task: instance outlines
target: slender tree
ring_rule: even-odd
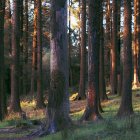
[[[112,32],[112,41],[111,56],[111,93],[113,94],[117,94],[117,50],[118,52],[117,47],[117,1],[115,0],[113,0],[113,23],[112,27],[113,25],[112,29],[113,27]]]
[[[140,16],[139,11],[140,7],[139,9],[140,3],[139,5],[140,1],[138,0],[134,0],[134,47],[133,51],[134,55],[134,71],[133,86],[136,87],[137,87],[139,83],[138,76],[138,52],[140,41],[139,42],[140,38],[139,40],[138,35],[139,33],[137,32],[140,32],[139,25],[140,25],[138,19],[139,17],[137,16]]]
[[[51,76],[50,91],[47,110],[49,127],[48,129],[49,133],[53,133],[58,130],[62,129],[68,126],[69,126],[70,122],[71,122],[69,116],[69,106],[68,81],[68,57],[67,38],[67,0],[52,0],[51,3],[51,39],[50,43],[51,49]]]
[[[31,81],[31,95],[34,95],[35,86],[36,82],[35,71],[36,73],[37,65],[36,67],[37,63],[37,5],[36,0],[34,0],[34,26],[33,39],[32,54],[32,66]]]
[[[20,70],[19,68],[20,72],[20,86],[19,91],[20,89],[20,94],[23,95],[24,91],[24,87],[22,86],[24,86],[23,82],[24,84],[23,77],[23,66],[24,68],[23,63],[23,23],[24,25],[23,20],[23,8],[24,10],[23,5],[23,0],[20,0],[20,6],[19,4],[20,11],[19,9],[20,13],[20,16],[19,14],[20,18]]]
[[[13,7],[12,24],[12,56],[11,73],[11,96],[10,111],[13,112],[20,112],[21,110],[20,104],[19,91],[20,91],[19,89],[20,85],[19,87],[20,78],[19,80],[20,72],[19,68],[20,66],[20,61],[19,63],[20,57],[20,17],[19,13],[20,15],[20,10],[19,6],[20,2],[19,0],[14,0],[13,3]]]
[[[69,83],[71,87],[73,84],[73,76],[72,69],[71,58],[72,46],[71,33],[71,10],[72,4],[72,0],[69,0],[69,40],[68,41],[69,45],[68,43],[69,51],[69,57],[68,55],[69,59]]]
[[[118,55],[117,53],[118,57],[117,55],[117,60],[118,68],[117,66],[118,72],[118,85],[117,83],[118,89],[118,94],[121,95],[122,87],[122,69],[121,54],[121,35],[120,37],[121,32],[120,27],[121,29],[121,0],[118,0],[117,3],[117,12],[118,10],[117,14],[118,12],[117,21],[117,35],[118,37],[117,38],[118,42],[117,40],[117,45]]]
[[[86,1],[84,0],[82,0],[82,4],[81,17],[81,47],[80,51],[81,49],[80,57],[81,55],[80,60],[80,77],[79,90],[78,99],[84,99],[86,96],[85,92],[86,76],[85,78],[86,74]]]
[[[28,79],[29,81],[28,70],[28,44],[29,40],[28,42],[29,33],[28,35],[29,29],[28,25],[29,27],[29,23],[28,19],[29,21],[28,10],[28,0],[25,0],[25,18],[24,16],[25,22],[25,32],[24,41],[25,39],[24,44],[24,68],[25,66],[24,75],[24,88],[25,94],[27,94],[29,90],[29,86]]]
[[[124,0],[124,23],[123,40],[123,47],[124,51],[123,62],[123,82],[122,93],[122,97],[121,104],[119,110],[117,114],[117,116],[121,117],[126,116],[133,114],[132,101],[132,45],[131,28],[131,0]]]
[[[101,12],[99,13],[101,13],[100,18],[100,56],[99,71],[99,85],[100,89],[99,87],[100,91],[99,89],[100,96],[100,100],[107,100],[108,98],[106,94],[106,87],[105,80],[104,65],[104,35],[103,20],[103,1],[101,0],[101,4],[100,9]]]
[[[137,3],[137,37],[138,51],[138,73],[140,79],[140,1],[138,0]]]
[[[87,101],[87,105],[84,113],[81,119],[81,121],[86,120],[96,120],[101,119],[101,116],[98,109],[99,89],[99,30],[100,32],[99,27],[101,26],[97,25],[100,23],[100,16],[99,18],[100,12],[100,0],[89,0],[88,2],[89,12],[88,10],[89,20],[88,38],[88,86]]]
[[[107,41],[106,46],[108,46],[104,49],[106,49],[105,52],[106,50],[105,60],[108,60],[108,63],[106,63],[107,67],[106,65],[106,70],[104,70],[108,72],[106,73],[108,76],[108,81],[111,86],[111,78],[110,74],[111,72],[110,61],[111,59],[110,58],[111,52],[110,54],[111,50],[110,52],[111,48],[111,11],[110,0],[106,0],[106,15],[105,13],[106,17],[106,33],[105,31],[106,35],[106,43]]]
[[[0,122],[4,117],[4,96],[6,96],[5,94],[4,85],[5,81],[4,83],[4,23],[5,7],[5,0],[0,0]]]
[[[37,106],[38,108],[42,108],[45,107],[44,101],[43,99],[42,84],[42,24],[41,26],[42,20],[42,13],[41,0],[37,0]]]

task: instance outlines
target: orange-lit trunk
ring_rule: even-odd
[[[42,82],[42,13],[41,0],[37,0],[37,108],[41,108],[45,107],[44,102],[43,96],[42,85],[43,85]]]
[[[139,6],[140,6],[139,3],[140,3],[139,0],[134,0],[134,46],[133,51],[134,59],[133,57],[134,63],[134,69],[133,82],[133,86],[136,87],[137,87],[139,83],[138,76],[138,54],[139,44],[140,42],[137,40],[139,40],[138,36],[138,32],[140,27],[137,26],[139,26],[138,23],[139,25],[138,18],[138,10],[140,9]]]
[[[102,118],[99,112],[98,104],[99,98],[99,41],[100,21],[100,0],[89,0],[88,4],[89,8],[88,14],[89,16],[89,20],[88,37],[88,86],[87,101],[87,105],[84,113],[81,119],[81,121],[86,120],[91,120],[95,121]]]

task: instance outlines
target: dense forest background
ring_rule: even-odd
[[[119,98],[118,107],[115,109],[117,118],[124,118],[133,116],[135,108],[133,105],[140,96],[139,92],[135,93],[135,98],[132,99],[134,90],[139,91],[140,81],[140,0],[92,0],[6,0],[0,0],[0,120],[5,121],[12,116],[17,116],[23,120],[32,120],[26,109],[24,102],[27,102],[28,109],[32,102],[34,107],[29,111],[34,111],[43,110],[45,121],[47,121],[43,127],[45,131],[41,129],[35,133],[35,136],[41,136],[45,134],[51,134],[69,127],[73,126],[73,121],[70,116],[71,107],[76,108],[81,106],[84,110],[78,119],[81,123],[91,121],[96,122],[104,119],[104,108],[103,104]],[[33,117],[40,116],[35,113]],[[73,104],[78,105],[73,107]],[[84,100],[84,107],[82,104]]]

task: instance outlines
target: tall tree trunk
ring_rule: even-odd
[[[140,9],[139,7],[140,5],[139,6],[140,1],[138,0],[134,0],[134,47],[133,51],[134,55],[134,73],[133,77],[134,75],[133,80],[133,86],[136,87],[137,87],[139,82],[138,77],[138,51],[140,41],[139,43],[138,39],[139,41],[138,36],[138,32],[140,27],[137,26],[139,26],[138,23],[138,9]]]
[[[34,28],[33,39],[32,54],[32,66],[31,81],[31,95],[34,95],[36,80],[36,79],[35,75],[37,67],[36,68],[37,62],[37,5],[36,0],[34,0]]]
[[[4,96],[7,96],[5,95],[4,82],[5,84],[4,80],[5,82],[4,78],[5,80],[4,73],[4,23],[5,7],[5,0],[1,0],[0,3],[0,122],[4,117],[4,112],[5,114],[4,109],[4,103],[5,105],[4,100]]]
[[[72,70],[71,57],[72,47],[71,34],[71,12],[72,0],[69,0],[69,41],[68,39],[69,43],[68,46],[69,44],[69,57],[68,55],[69,59],[69,85],[72,86],[73,84],[73,75]]]
[[[139,80],[140,78],[140,1],[138,0],[137,5],[137,36],[138,50],[138,70]]]
[[[88,48],[89,46],[88,53],[88,88],[87,101],[87,105],[84,113],[81,119],[81,121],[86,120],[92,120],[97,121],[95,120],[101,119],[101,116],[98,109],[99,89],[99,29],[100,31],[99,27],[100,17],[99,18],[100,12],[100,0],[89,0],[88,2],[89,12],[88,10],[89,20],[88,38]]]
[[[63,129],[68,126],[71,121],[70,122],[69,113],[69,106],[68,81],[68,57],[67,38],[67,0],[52,0],[51,5],[51,31],[51,78],[50,91],[48,103],[48,111],[47,109],[49,127],[48,129],[49,133],[53,133],[57,131],[58,130]]]
[[[102,100],[107,100],[108,98],[106,94],[106,87],[105,80],[104,65],[104,35],[103,20],[103,1],[101,0],[101,3],[100,10],[101,8],[100,12],[101,10],[100,21],[100,55],[99,70],[99,86],[100,100],[104,101]]]
[[[105,60],[109,60],[105,62],[107,62],[106,66],[107,64],[106,68],[105,72],[106,71],[108,72],[106,73],[108,76],[108,84],[112,85],[111,84],[111,77],[110,79],[111,75],[109,78],[110,72],[111,74],[110,60],[110,56],[111,52],[110,54],[111,46],[111,11],[110,4],[110,0],[106,0],[106,37],[107,43],[106,52],[106,56]]]
[[[111,93],[113,94],[117,94],[117,50],[118,52],[117,47],[117,1],[115,0],[113,0],[113,22],[112,37],[112,41],[111,56]]]
[[[19,6],[20,2],[19,0],[14,0],[13,3],[13,7],[12,24],[12,56],[11,73],[11,96],[10,111],[13,112],[19,112],[21,111],[20,102],[19,94],[19,90],[20,84],[19,86],[20,78],[19,80],[20,72],[19,68],[20,66],[20,61],[19,63],[20,57],[20,17],[19,12],[20,14],[20,10]]]
[[[19,87],[20,85],[19,91],[20,89],[20,94],[23,95],[24,93],[24,87],[22,86],[24,86],[23,82],[24,84],[23,77],[23,66],[24,68],[23,63],[23,0],[20,0],[20,6],[19,4],[20,12],[20,83]]]
[[[120,26],[121,22],[121,0],[119,0],[117,1],[117,5],[118,9],[117,7],[118,12],[116,13],[118,13],[117,20],[118,18],[117,23],[117,33],[118,33],[117,37],[118,35],[117,40],[118,40],[117,43],[118,49],[117,47],[118,53],[118,58],[117,56],[118,64],[118,85],[117,83],[118,89],[118,94],[121,95],[122,87],[122,69],[121,54],[121,39],[120,35],[121,29],[120,31],[121,24]]]
[[[42,21],[42,13],[41,0],[37,0],[37,108],[41,108],[45,107],[43,96],[42,85],[43,85],[42,82],[42,23],[41,25]]]
[[[118,111],[117,116],[121,117],[126,116],[133,114],[132,101],[132,45],[131,28],[131,0],[124,0],[124,24],[123,41],[123,47],[124,51],[123,62],[123,81],[122,94],[122,98],[120,107]]]
[[[25,64],[24,69],[25,67],[24,76],[24,90],[26,95],[29,91],[29,85],[28,70],[28,38],[29,34],[28,36],[29,29],[28,25],[29,27],[29,24],[28,19],[29,21],[28,17],[29,19],[28,14],[28,0],[25,0],[25,35],[24,40],[25,38],[24,49],[24,66]]]
[[[85,99],[86,97],[85,91],[86,81],[86,77],[85,79],[86,73],[86,1],[84,0],[82,0],[82,6],[81,17],[82,15],[81,20],[81,47],[80,51],[81,49],[80,57],[81,55],[80,62],[80,77],[79,90],[78,99]]]

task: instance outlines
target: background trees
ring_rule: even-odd
[[[11,112],[21,112],[23,105],[20,101],[24,99],[31,101],[32,100],[35,105],[34,110],[48,106],[47,110],[49,129],[48,127],[49,133],[51,133],[61,129],[71,122],[69,115],[69,94],[76,96],[75,99],[83,99],[87,98],[87,106],[81,120],[97,120],[101,118],[101,106],[100,101],[104,103],[107,98],[107,94],[105,93],[119,94],[122,99],[118,113],[118,117],[133,115],[132,100],[132,80],[134,80],[134,85],[139,86],[139,56],[140,49],[139,46],[139,28],[139,1],[137,0],[133,2],[124,0],[124,5],[120,0],[116,2],[115,0],[88,0],[69,0],[69,3],[65,0],[48,0],[44,1],[38,0],[31,1],[25,0],[7,0],[5,1],[1,0],[0,3],[0,82],[0,119],[3,119],[5,110],[9,107]],[[134,53],[134,62],[132,58],[132,50]],[[131,16],[133,16],[135,21],[131,20]],[[134,8],[134,14],[130,11]],[[88,59],[85,57],[88,51]],[[5,97],[8,97],[6,102]],[[112,95],[111,99],[115,97]],[[134,67],[134,74],[133,71],[133,65]]]

